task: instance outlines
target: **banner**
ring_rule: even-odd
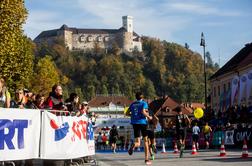
[[[225,145],[234,145],[234,130],[228,130],[226,131],[225,132]]]
[[[94,128],[95,127],[110,127],[114,125],[119,126],[131,126],[131,119],[129,118],[97,118],[95,124]]]
[[[30,159],[39,157],[39,148],[40,128],[40,117],[41,113],[40,110],[18,109],[8,109],[0,108],[0,161],[13,160],[19,160]]]
[[[250,70],[247,75],[248,76],[247,85],[247,104],[248,106],[252,106],[252,70]]]
[[[240,77],[236,76],[232,79],[232,85],[231,100],[231,105],[239,104],[238,103],[238,99],[239,85],[239,78]]]
[[[241,76],[240,79],[240,89],[239,100],[238,104],[239,102],[239,104],[242,103],[246,104],[246,101],[247,97],[246,99],[247,95],[246,91],[247,89],[247,74],[245,74]]]
[[[40,153],[42,159],[69,159],[82,157],[92,155],[96,154],[95,153],[94,137],[92,123],[88,121],[88,118],[84,116],[79,117],[65,116],[58,116],[46,111],[42,113],[42,122],[41,145],[41,149]]]

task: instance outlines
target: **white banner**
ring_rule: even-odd
[[[247,74],[245,74],[241,76],[240,79],[240,89],[239,100],[239,104],[242,103],[246,103],[246,99],[247,95],[246,91],[247,89]]]
[[[95,124],[94,128],[95,127],[110,127],[114,125],[119,126],[131,126],[131,119],[129,118],[97,118]]]
[[[248,76],[247,85],[247,105],[250,106],[252,105],[252,70],[250,70],[247,75]]]
[[[232,85],[231,100],[231,105],[238,104],[238,98],[239,84],[239,78],[240,77],[236,76],[232,79]]]
[[[226,131],[225,132],[225,145],[234,145],[234,130],[228,130]]]
[[[40,117],[41,113],[40,110],[18,109],[8,109],[0,108],[0,161],[13,160],[19,160],[30,159],[39,157],[39,147],[40,127]]]
[[[69,159],[87,156],[96,154],[95,153],[94,137],[92,123],[88,121],[88,118],[84,116],[79,117],[65,116],[57,116],[49,112],[45,111],[42,115],[42,122],[41,147],[41,151],[40,151],[42,159]]]

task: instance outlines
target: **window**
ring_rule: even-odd
[[[214,87],[214,97],[216,97],[216,87]]]
[[[105,41],[109,41],[109,37],[107,35],[104,39]]]
[[[92,36],[88,36],[88,40],[89,42],[93,41],[93,37]]]
[[[228,83],[228,90],[232,89],[231,88],[231,85],[229,81]]]
[[[220,96],[220,86],[218,86],[218,96]]]
[[[81,36],[80,37],[80,42],[85,42],[86,41],[86,37],[83,35]]]
[[[226,85],[225,83],[223,87],[224,93],[226,92]]]
[[[101,42],[102,41],[102,37],[100,36],[97,37],[98,42]]]

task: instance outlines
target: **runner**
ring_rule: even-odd
[[[182,111],[182,107],[180,106],[179,105],[176,109],[176,110],[178,113],[178,115],[176,115],[176,128],[177,138],[178,144],[180,148],[180,158],[184,157],[183,156],[183,151],[185,147],[185,141],[186,137],[187,125],[189,126],[190,124],[190,120],[187,115],[183,114]]]
[[[138,100],[134,102],[130,105],[129,110],[131,114],[131,124],[133,125],[135,142],[133,143],[128,151],[129,155],[132,155],[135,148],[140,147],[140,133],[141,133],[144,140],[145,159],[145,163],[150,166],[151,162],[149,159],[149,148],[147,132],[147,119],[152,121],[152,117],[148,115],[148,104],[143,100],[143,96],[141,92],[137,92],[136,94],[136,99]]]
[[[207,124],[209,123],[207,121],[205,125],[203,128],[203,132],[205,139],[206,149],[210,148],[209,147],[209,143],[210,135],[212,131],[211,127]]]
[[[157,154],[157,151],[155,137],[155,132],[156,126],[153,121],[155,117],[156,118],[157,118],[156,121],[158,121],[158,118],[155,115],[154,116],[152,111],[149,111],[149,116],[150,114],[153,118],[153,119],[148,121],[147,130],[148,137],[149,149],[150,154],[151,158],[152,161],[153,159],[154,161],[155,157],[154,153]]]
[[[198,144],[199,137],[200,129],[197,125],[197,123],[195,123],[192,129],[192,139],[195,144],[197,150],[199,150],[199,142]]]
[[[116,143],[118,138],[118,134],[117,127],[114,125],[113,125],[111,130],[110,131],[109,135],[109,139],[111,146],[111,150],[112,148],[113,153],[116,153]]]

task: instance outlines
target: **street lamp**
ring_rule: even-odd
[[[205,54],[205,46],[206,48],[205,42],[205,38],[203,32],[201,34],[201,39],[200,46],[203,46],[203,50],[204,62],[204,71],[203,69],[204,73],[204,77],[205,91],[205,107],[207,110],[207,86],[206,73],[206,69]]]

